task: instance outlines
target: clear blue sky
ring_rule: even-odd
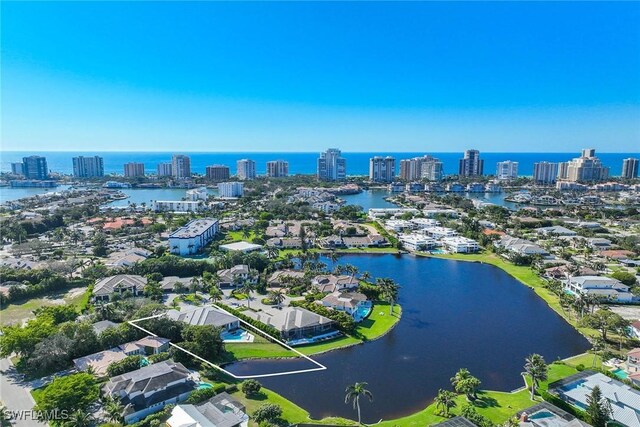
[[[471,2],[237,3],[1,2],[2,57],[2,150],[316,151],[334,145],[346,151],[458,151],[472,147],[487,151],[576,151],[589,145],[603,152],[640,152],[640,3],[556,2]]]

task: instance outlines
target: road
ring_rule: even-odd
[[[8,411],[32,410],[35,403],[30,393],[30,388],[29,384],[22,381],[20,373],[19,375],[15,368],[7,357],[0,360],[0,399]],[[19,427],[30,427],[43,426],[46,424],[33,420],[23,419],[13,421],[13,425]]]

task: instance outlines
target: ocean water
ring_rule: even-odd
[[[68,174],[72,174],[72,157],[80,155],[89,156],[99,155],[104,158],[105,173],[123,174],[123,164],[129,162],[141,162],[145,164],[145,172],[156,172],[158,163],[171,161],[171,153],[165,152],[10,152],[0,152],[0,171],[10,171],[10,163],[21,161],[22,157],[35,154],[46,156],[50,171]],[[190,155],[192,171],[198,173],[204,173],[207,165],[224,164],[229,166],[233,175],[236,171],[236,161],[243,158],[255,160],[258,175],[266,173],[266,161],[282,159],[289,162],[289,170],[291,174],[312,174],[316,172],[317,152],[292,153],[276,152],[271,153],[259,152],[240,152],[234,153],[224,152],[175,152]],[[453,152],[439,153],[426,151],[409,153],[393,152],[344,152],[343,156],[347,159],[347,171],[349,175],[368,175],[369,158],[377,155],[386,156],[395,156],[399,170],[399,160],[429,154],[439,158],[443,163],[445,174],[457,174],[458,162],[463,152]],[[567,161],[579,155],[579,153],[503,153],[481,152],[481,157],[484,161],[484,174],[495,174],[496,162],[510,160],[519,162],[519,175],[526,176],[532,175],[534,163],[540,161],[558,162]],[[629,157],[639,157],[640,153],[596,153],[602,162],[609,167],[611,176],[620,176],[623,159]]]

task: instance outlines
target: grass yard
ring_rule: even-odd
[[[0,325],[7,325],[34,318],[33,310],[42,307],[60,305],[64,303],[76,305],[79,305],[88,298],[84,288],[74,288],[63,292],[56,292],[46,296],[26,300],[22,302],[12,303],[0,310]]]
[[[590,369],[594,364],[594,354],[590,353],[585,353],[563,360],[569,365],[575,367],[582,364],[585,368]],[[602,368],[602,360],[599,355],[595,355],[595,368],[598,369]]]
[[[226,234],[226,239],[224,240],[228,240],[232,242],[241,241],[246,241],[251,242],[252,239],[256,237],[255,231],[251,230],[248,237],[246,237],[242,230],[238,230],[240,231],[228,231]]]

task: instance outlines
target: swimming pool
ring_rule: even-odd
[[[198,389],[209,389],[214,387],[210,384],[205,382],[201,382],[198,386]]]
[[[225,343],[244,343],[253,342],[255,337],[247,331],[242,329],[237,329],[233,331],[222,332],[221,337]]]
[[[628,379],[628,374],[625,370],[621,368],[614,369],[616,370],[611,371],[615,376],[621,379]]]
[[[370,313],[372,309],[372,305],[370,304],[366,304],[368,305],[363,305],[359,306],[357,310],[353,313],[353,317],[356,322],[358,322],[366,318]]]

